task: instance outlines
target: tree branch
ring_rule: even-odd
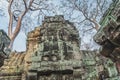
[[[96,19],[97,15],[98,17],[99,5],[100,3],[97,1],[99,0],[97,0],[96,9],[96,13],[94,18]]]
[[[28,7],[27,6],[26,2],[24,1],[26,0],[23,0],[25,6],[25,10],[23,11],[21,16],[19,17],[23,18],[23,17],[30,8],[31,7],[34,0],[30,0]]]
[[[35,0],[31,0],[29,4],[28,8],[25,8],[25,9],[22,13],[18,18],[17,24],[15,29],[13,33],[11,39],[13,43],[16,37],[20,31],[21,27],[21,24],[23,17],[29,9],[32,4],[32,2]],[[24,0],[23,0],[24,2],[26,1]],[[25,5],[26,6],[26,2]],[[12,42],[11,44],[13,44]]]
[[[86,13],[86,9],[82,9],[84,10],[80,9],[74,2],[74,6],[82,13],[86,20],[88,20],[93,23],[95,27],[94,27],[97,31],[99,28],[99,26],[96,20],[96,18],[98,14],[98,9],[97,9],[96,13],[95,18],[90,19]],[[98,6],[96,7],[98,8]]]
[[[11,6],[13,2],[13,0],[10,0],[9,3],[8,8],[8,12],[10,17],[9,18],[9,22],[8,31],[8,35],[11,39],[12,32],[12,28],[13,20],[13,13],[11,11]]]
[[[95,28],[93,27],[84,31],[82,32],[84,33],[93,29]]]
[[[99,25],[94,17],[93,19],[89,19],[91,23],[92,22],[94,25],[95,30],[96,28],[96,32],[99,28]]]
[[[25,7],[25,9],[27,9],[27,5],[25,1],[26,0],[23,0]]]

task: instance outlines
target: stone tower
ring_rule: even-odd
[[[45,17],[45,18],[41,27],[40,32],[41,40],[40,38],[39,46],[35,52],[33,54],[31,58],[31,61],[32,63],[28,70],[28,80],[63,80],[73,80],[73,76],[75,76],[74,74],[79,70],[81,62],[80,49],[79,44],[80,46],[79,39],[79,34],[77,30],[73,24],[68,21],[64,20],[63,16],[56,16],[52,17]]]

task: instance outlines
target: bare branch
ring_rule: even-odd
[[[94,16],[95,20],[98,15],[99,7],[100,2],[98,2],[98,0],[97,1],[96,9],[95,18]]]
[[[101,13],[104,14],[103,10],[106,0],[104,0],[102,5],[100,7]]]
[[[18,17],[18,19],[16,27],[13,34],[12,35],[11,39],[14,40],[18,34],[20,30],[21,26],[21,24],[22,18],[20,17]]]
[[[8,11],[10,17],[9,20],[8,32],[8,36],[11,38],[10,36],[12,35],[12,30],[13,18],[13,13],[11,11],[11,6],[13,2],[13,0],[9,0]]]
[[[47,8],[47,6],[44,8],[39,8],[39,7],[32,9],[34,8],[30,8],[31,11],[43,10],[41,9],[45,10],[49,10]]]
[[[84,33],[93,29],[95,28],[93,27],[84,31],[82,32]]]
[[[28,7],[27,6],[25,10],[26,11],[23,11],[21,16],[20,16],[22,20],[23,17],[30,8],[34,0],[30,0]],[[26,6],[26,3],[24,3],[25,5]]]
[[[27,9],[27,5],[25,0],[23,0],[25,7],[25,9]]]
[[[34,0],[30,0],[30,2],[28,8],[25,9],[25,11],[23,11],[22,15],[18,17],[18,19],[16,27],[12,37],[12,39],[15,39],[19,32],[21,27],[21,22],[23,17],[29,9],[32,4]],[[26,7],[26,2],[25,5]],[[24,1],[26,0],[22,0]]]

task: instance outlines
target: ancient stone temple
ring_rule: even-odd
[[[94,37],[94,40],[103,47],[101,47],[101,51],[100,53],[104,56],[111,59],[113,62],[117,63],[117,65],[120,73],[120,0],[113,0],[113,4],[112,2],[110,6],[104,15],[103,16],[103,17],[100,22],[101,26],[101,27],[98,31]]]
[[[73,24],[68,21],[64,20],[63,16],[57,16],[53,17],[47,17],[45,18],[42,26],[41,25],[40,34],[40,39],[38,48],[33,54],[31,58],[31,65],[28,70],[28,79],[31,80],[51,80],[64,80],[68,79],[69,80],[73,80],[74,77],[76,73],[79,73],[79,71],[81,63],[81,58],[79,46],[79,34],[77,30]]]
[[[103,61],[103,57],[100,55],[98,51],[90,51],[80,50],[80,41],[79,34],[73,23],[69,22],[70,21],[65,20],[63,16],[48,16],[50,17],[45,17],[45,18],[42,25],[40,27],[36,27],[33,31],[29,33],[28,38],[28,48],[27,53],[25,57],[26,58],[25,63],[26,70],[25,68],[26,74],[25,80],[99,80],[105,79],[112,80],[119,80],[118,72],[116,67],[114,63],[111,60],[107,59],[105,60],[107,61]],[[32,46],[29,45],[34,45]],[[29,50],[34,50],[32,51]]]
[[[60,15],[55,15],[57,16],[49,16],[45,17],[43,22],[41,26],[37,27],[32,31],[28,33],[27,42],[26,47],[27,45],[27,50],[24,52],[11,52],[8,57],[8,58],[4,60],[4,64],[0,69],[0,80],[120,80],[120,78],[118,74],[118,71],[114,63],[109,59],[107,59],[103,57],[99,54],[99,51],[92,51],[80,50],[80,42],[79,33],[75,26],[70,22],[69,21],[64,19],[64,17]]]

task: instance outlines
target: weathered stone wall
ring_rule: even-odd
[[[10,52],[9,58],[8,58],[4,60],[4,64],[0,69],[0,80],[21,80],[22,76],[22,74],[24,71],[24,64],[23,66],[24,62],[24,58],[25,54],[24,52],[18,52],[20,53],[16,52],[12,52],[11,54]]]
[[[9,44],[10,44],[10,40],[6,33],[2,30],[0,30],[0,68],[3,64],[4,60],[8,55],[7,49]]]
[[[119,52],[120,48],[119,49],[120,45],[120,28],[119,30],[120,26],[120,1],[118,0],[114,0],[113,4],[112,2],[110,6],[104,15],[100,22],[101,26],[101,27],[98,31],[94,37],[94,40],[103,47],[102,48],[103,51],[101,51],[101,54],[105,56],[105,57],[109,57],[110,58],[115,62],[120,60],[119,58],[120,56],[118,52]]]
[[[82,63],[84,71],[84,73],[82,75],[83,78],[80,80],[105,80],[103,79],[108,80],[119,80],[120,78],[118,75],[118,71],[115,65],[115,63],[114,63],[109,59],[106,58],[101,55],[100,55],[98,51],[82,51],[84,50],[81,51],[82,57]]]
[[[40,27],[36,27],[33,31],[29,32],[27,38],[27,46],[26,44],[27,48],[25,58],[25,62],[24,67],[26,71],[29,66],[30,66],[31,62],[31,56],[32,56],[34,51],[37,49],[40,39]]]
[[[81,66],[76,64],[76,63],[80,64],[81,62],[81,58],[79,44],[79,34],[77,30],[73,25],[73,24],[68,21],[64,20],[63,16],[57,16],[51,17],[51,16],[49,17],[45,17],[45,18],[41,27],[40,32],[40,40],[39,45],[37,49],[34,53],[31,58],[32,62],[32,65],[29,67],[28,78],[32,80],[32,78],[41,79],[51,79],[49,80],[57,79],[59,80],[61,78],[64,80],[65,75],[67,76],[70,75],[68,74],[73,75],[73,69],[72,71],[73,66],[78,67],[76,66]],[[42,74],[48,74],[49,76],[49,77],[45,75]],[[75,61],[75,63],[72,62]],[[60,74],[61,76],[61,77],[59,76]],[[71,63],[71,67],[70,65]],[[46,71],[47,69],[47,73]],[[37,72],[34,72],[35,71]],[[73,76],[72,77],[73,79]],[[69,80],[69,77],[68,78]]]
[[[112,2],[110,6],[104,15],[100,22],[101,26],[101,27],[98,31],[94,37],[94,39],[96,42],[97,43],[101,45],[101,49],[100,53],[104,56],[110,59],[114,62],[115,62],[119,70],[119,74],[120,72],[120,67],[119,69],[120,65],[120,0],[114,0],[113,4]]]

